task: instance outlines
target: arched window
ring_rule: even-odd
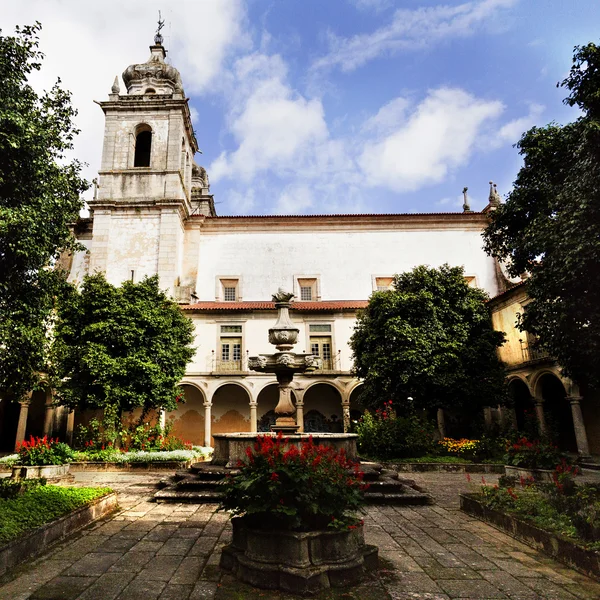
[[[156,93],[155,89],[151,88],[147,88],[145,91],[145,94],[154,94]]]
[[[150,163],[152,139],[152,133],[149,126],[145,125],[142,125],[137,128],[136,134],[134,167],[149,167]]]

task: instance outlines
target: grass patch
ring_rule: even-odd
[[[0,499],[0,544],[5,544],[19,537],[29,531],[52,521],[70,512],[87,504],[97,498],[112,492],[111,488],[74,488],[49,485],[42,485],[13,498]]]

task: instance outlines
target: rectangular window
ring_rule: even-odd
[[[300,289],[300,297],[301,301],[312,301],[312,287],[305,286],[301,286]]]
[[[234,287],[224,287],[223,290],[223,297],[224,301],[229,301],[234,302],[236,299],[236,288]]]
[[[325,370],[330,370],[333,368],[332,355],[332,351],[331,336],[310,336],[310,342],[311,354],[322,359],[322,368]]]
[[[468,286],[472,287],[476,287],[476,277],[474,276],[465,276],[464,279]]]
[[[220,296],[223,301],[230,302],[236,302],[239,298],[239,279],[220,279],[221,292]]]
[[[240,325],[222,325],[221,328],[221,333],[224,334],[241,334],[242,332],[242,326]]]
[[[296,295],[299,297],[300,301],[315,301],[319,299],[319,295],[317,285],[317,278],[311,278],[305,277],[303,278],[299,278],[295,281],[297,281]]]
[[[323,332],[324,333],[331,333],[331,324],[310,324],[309,327],[309,332],[319,333]]]
[[[216,366],[216,370],[221,372],[240,371],[242,370],[242,341],[240,337],[220,337],[220,347],[219,358]]]
[[[376,291],[387,291],[392,289],[394,278],[392,277],[376,277],[375,280]]]

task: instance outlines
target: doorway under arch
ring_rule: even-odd
[[[352,391],[349,398],[350,412],[350,417],[351,425],[355,424],[362,416],[365,411],[365,407],[361,399],[361,395],[364,388],[364,384],[358,384]]]
[[[531,433],[529,429],[537,428],[537,420],[534,402],[526,383],[520,379],[516,378],[511,380],[508,385],[508,393],[513,402],[515,412],[517,429],[522,432]]]
[[[205,418],[205,410],[204,406],[205,398],[203,392],[198,388],[192,385],[186,384],[180,385],[185,401],[180,403],[175,411],[168,412],[165,419],[173,424],[173,434],[187,442],[197,445],[204,446]]]
[[[220,433],[249,432],[251,428],[250,417],[250,396],[247,390],[243,386],[232,383],[223,385],[217,389],[213,396],[212,403],[212,423],[211,427],[212,433]]]
[[[339,433],[343,432],[343,422],[341,398],[340,392],[333,386],[325,383],[318,383],[310,387],[304,394],[304,431],[308,433],[315,432],[326,432]]]
[[[558,377],[551,373],[544,373],[539,379],[537,383],[537,389],[544,401],[543,407],[549,432],[554,438],[555,442],[561,450],[569,452],[577,452],[577,446],[570,404],[566,398],[566,392],[562,383]]]

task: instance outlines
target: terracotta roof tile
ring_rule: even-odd
[[[274,302],[270,301],[250,301],[234,302],[212,301],[203,301],[192,304],[181,305],[182,310],[201,311],[241,311],[264,310],[275,310]],[[290,310],[301,311],[317,311],[346,310],[354,310],[365,308],[368,304],[368,300],[339,300],[335,301],[305,302],[293,302]]]

